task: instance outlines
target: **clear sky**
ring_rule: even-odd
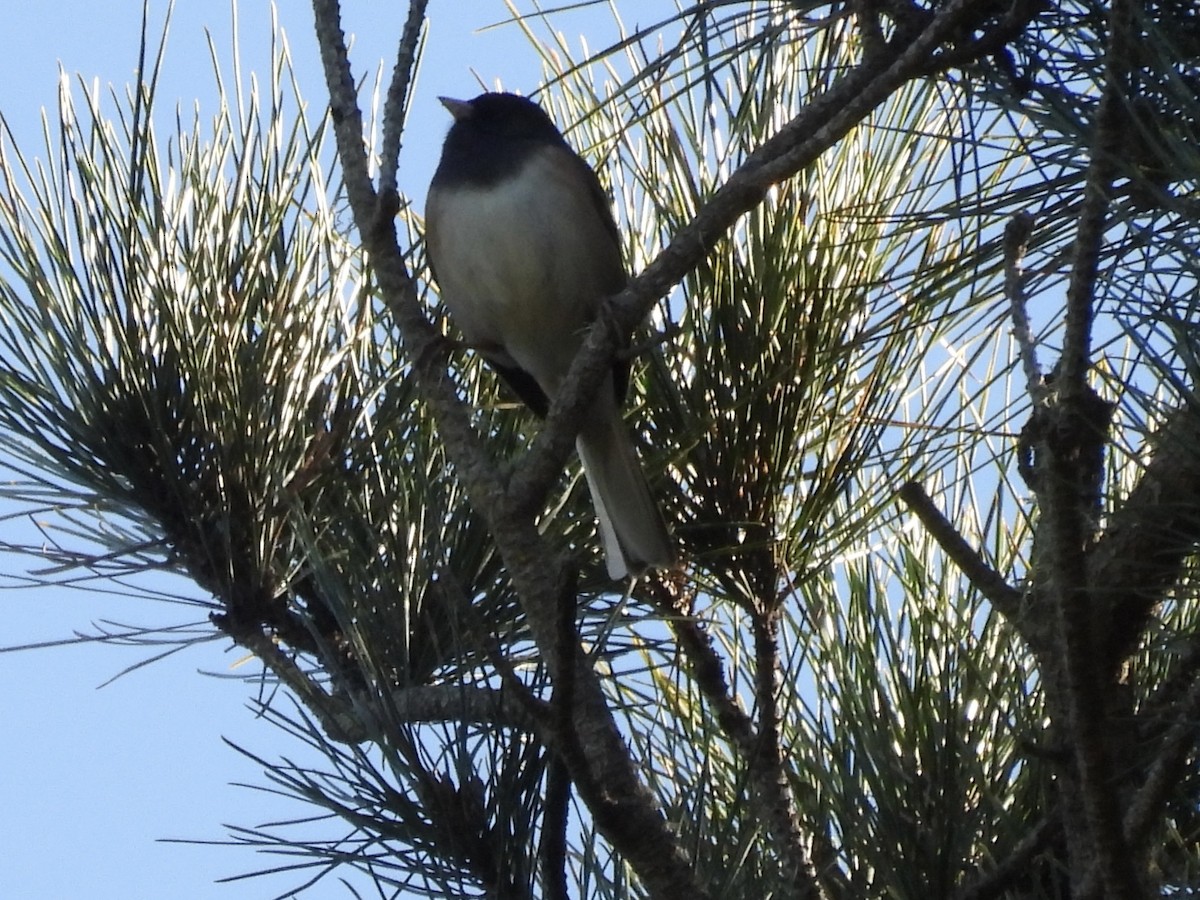
[[[224,840],[223,823],[251,826],[312,811],[230,783],[262,784],[258,766],[225,745],[224,737],[268,759],[299,752],[277,729],[256,721],[247,705],[254,691],[236,679],[201,674],[231,675],[243,652],[214,641],[134,671],[99,690],[114,674],[148,656],[146,649],[94,645],[0,653],[0,897],[10,900],[173,898],[179,900],[262,900],[295,883],[295,876],[219,885],[214,880],[268,866],[274,862],[247,849],[164,843],[161,839]],[[123,88],[136,71],[141,2],[3,0],[6,40],[0,59],[0,109],[26,154],[41,155],[40,110],[55,107],[60,69]],[[538,86],[539,59],[514,26],[479,30],[508,17],[501,0],[432,0],[429,38],[402,164],[402,187],[421,204],[448,120],[436,95],[470,97],[479,91],[476,76],[528,94]],[[101,583],[77,589],[6,590],[0,594],[0,646],[59,640],[105,619],[141,626],[195,620],[196,611],[105,592]],[[197,99],[211,111],[215,92],[204,29],[211,31],[224,63],[231,59],[230,7],[219,0],[177,0],[159,98],[160,115],[178,101],[188,110]],[[348,30],[356,35],[354,57],[359,72],[391,65],[406,3],[346,0]],[[309,3],[281,0],[279,13],[307,99],[316,108],[325,102]],[[243,66],[264,71],[269,51],[270,17],[266,0],[241,0],[239,15]],[[555,19],[575,46],[583,32],[593,48],[616,32],[604,8]],[[634,0],[616,4],[628,17],[673,8],[671,3]],[[0,518],[0,542],[29,539],[28,524]],[[34,567],[30,559],[0,555],[0,574],[23,573]],[[331,880],[304,895],[319,898],[351,896]],[[196,597],[196,588],[180,581],[160,586]],[[152,0],[153,21],[160,24],[167,2]]]

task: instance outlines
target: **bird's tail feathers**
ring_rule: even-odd
[[[588,482],[599,524],[599,530],[604,546],[609,577],[617,580],[629,574],[639,574],[649,568],[669,568],[675,564],[675,551],[638,459],[631,436],[620,416],[614,400],[610,405],[601,400],[597,413],[590,418],[577,439],[577,447]]]

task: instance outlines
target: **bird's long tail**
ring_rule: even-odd
[[[645,478],[630,434],[622,420],[614,396],[602,389],[592,414],[577,439],[577,447],[589,485],[605,550],[608,573],[611,578],[620,579],[631,573],[638,574],[649,568],[670,568],[675,562],[674,547]]]

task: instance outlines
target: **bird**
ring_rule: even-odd
[[[572,149],[546,112],[535,102],[513,93],[487,92],[468,101],[439,97],[453,118],[426,198],[425,249],[442,303],[465,339],[539,418],[544,418],[605,298],[620,292],[628,282],[618,230],[608,199],[593,168]],[[609,577],[615,580],[675,566],[675,549],[650,490],[629,431],[619,413],[628,383],[629,362],[625,358],[614,361],[611,377],[603,378],[575,440],[596,514]]]

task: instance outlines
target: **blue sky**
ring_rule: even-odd
[[[274,896],[295,878],[217,885],[213,881],[272,863],[246,849],[165,843],[159,839],[224,840],[223,822],[250,826],[309,810],[230,783],[261,783],[259,767],[226,746],[223,737],[270,759],[298,751],[279,731],[255,720],[248,706],[253,690],[230,676],[243,653],[215,640],[135,671],[98,690],[101,684],[147,655],[145,649],[89,645],[0,654],[0,897],[28,900],[74,897],[239,900]],[[104,5],[74,0],[45,4],[25,1],[7,4],[5,53],[0,54],[0,109],[26,155],[42,155],[40,109],[54,109],[60,69],[123,88],[135,72],[141,4],[133,0]],[[538,85],[539,60],[515,27],[479,30],[507,17],[499,0],[433,1],[430,32],[402,166],[402,187],[421,203],[448,121],[435,96],[474,96],[479,77],[527,93]],[[94,583],[81,589],[6,590],[0,596],[4,620],[0,646],[60,640],[105,619],[144,626],[195,619],[195,611],[107,592]],[[172,21],[164,79],[159,90],[160,113],[178,103],[212,110],[214,93],[205,30],[211,31],[224,63],[231,59],[230,7],[214,0],[180,0]],[[345,2],[358,70],[390,69],[406,3]],[[279,13],[307,99],[318,108],[325,101],[308,3],[283,0]],[[242,0],[239,16],[243,67],[263,70],[268,59],[270,16],[267,2]],[[555,19],[574,44],[583,32],[593,48],[614,33],[610,17],[602,10]],[[0,541],[28,540],[31,530],[21,521],[0,519]],[[29,559],[0,555],[0,574],[19,574],[35,567]],[[642,15],[671,4],[632,2],[617,5]],[[350,896],[332,881],[304,896]],[[162,588],[198,596],[187,582],[163,582]],[[167,4],[154,0],[151,11],[158,29]]]

